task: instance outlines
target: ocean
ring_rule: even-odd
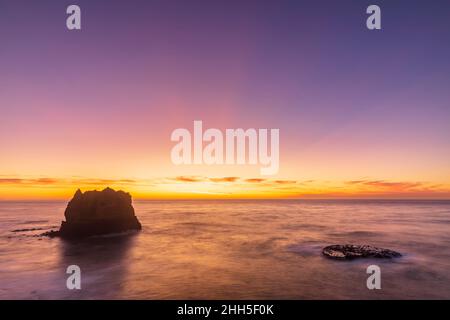
[[[66,202],[0,202],[0,299],[450,299],[450,201],[329,200],[193,200],[189,201],[134,201],[133,205],[143,228],[140,232],[98,237],[75,242],[69,242],[56,238],[38,237],[42,232],[59,227],[66,206]],[[348,261],[337,261],[326,258],[320,252],[325,245],[346,244],[367,244],[391,249],[402,253],[403,257],[392,259],[359,259]],[[368,265],[379,265],[381,272],[381,290],[369,290],[366,285]],[[68,265],[78,265],[81,270],[81,290],[69,290],[66,286]]]

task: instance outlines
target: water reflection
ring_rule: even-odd
[[[65,269],[70,265],[76,265],[80,267],[82,275],[82,290],[67,290],[70,292],[69,297],[78,298],[86,298],[94,296],[100,298],[111,299],[120,298],[120,294],[128,269],[129,264],[127,262],[130,250],[133,246],[137,233],[130,234],[102,237],[95,237],[77,241],[61,240],[59,251],[60,265]],[[66,274],[64,280],[70,275]],[[109,290],[105,291],[106,286]]]

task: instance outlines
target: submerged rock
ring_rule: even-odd
[[[84,193],[78,190],[68,204],[64,214],[66,221],[62,222],[59,231],[52,231],[42,234],[51,237],[58,236],[64,238],[81,238],[96,235],[101,235],[122,232],[132,230],[140,230],[142,227],[135,214],[132,204],[131,195],[122,191],[116,191],[110,188],[107,188],[102,191],[88,191]]]
[[[366,258],[390,258],[399,257],[402,255],[395,251],[388,249],[380,248],[367,245],[348,245],[333,245],[325,247],[322,251],[324,255],[330,258],[345,260],[343,259]]]

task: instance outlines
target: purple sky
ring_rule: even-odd
[[[280,177],[347,179],[363,177],[412,181],[424,181],[448,184],[450,179],[450,58],[450,1],[444,1],[204,1],[40,1],[0,0],[0,174],[7,176],[93,176],[156,176],[155,170],[169,169],[170,132],[177,127],[191,127],[193,120],[203,120],[205,126],[223,128],[280,128],[282,167]],[[65,26],[65,9],[70,4],[78,4],[82,11],[82,31],[68,31]],[[370,31],[365,27],[366,7],[376,3],[382,8],[382,31]],[[129,166],[140,167],[140,172],[128,170]],[[192,168],[182,174],[199,174]],[[148,172],[142,173],[147,162]]]

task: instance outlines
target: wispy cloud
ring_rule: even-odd
[[[209,180],[213,182],[235,182],[239,180],[239,177],[224,177],[222,178],[210,178]]]
[[[58,182],[58,180],[57,179],[49,178],[38,178],[32,179],[12,178],[0,178],[0,184],[24,184],[41,185],[54,184]]]
[[[23,179],[11,178],[0,178],[0,184],[19,184],[23,182],[24,181]]]
[[[75,188],[91,189],[109,187],[118,188],[132,192],[143,198],[162,195],[168,196],[179,193],[188,194],[196,193],[201,194],[233,195],[235,197],[253,195],[281,197],[335,197],[339,198],[344,197],[401,198],[450,198],[450,185],[444,184],[440,185],[419,181],[396,181],[365,178],[343,181],[333,181],[280,179],[249,178],[234,176],[215,177],[195,176],[156,177],[145,179],[133,179],[129,178],[115,179],[76,177],[59,178],[55,177],[37,177],[5,175],[0,175],[0,186],[3,196],[9,194],[22,194],[27,197],[46,192],[61,195],[70,193]]]
[[[345,182],[347,183],[345,184],[364,186],[368,187],[372,187],[380,189],[391,189],[396,191],[426,188],[428,189],[430,186],[429,184],[422,182],[414,182],[396,181],[374,180],[353,180]]]
[[[197,176],[178,176],[174,178],[173,179],[173,180],[181,182],[201,182],[207,180],[203,177]]]
[[[75,179],[77,180],[73,180],[73,182],[88,185],[96,185],[115,184],[135,184],[139,182],[137,180],[129,179]]]
[[[62,184],[69,184],[92,185],[96,185],[119,184],[134,184],[138,182],[137,180],[127,179],[106,179],[74,178],[69,179],[63,178],[50,178],[0,178],[0,184],[9,185],[39,185]]]
[[[245,179],[245,182],[252,183],[261,183],[265,181],[266,181],[266,179],[258,178],[251,178],[249,179]]]
[[[279,184],[296,184],[297,181],[295,180],[275,180],[274,183]]]

